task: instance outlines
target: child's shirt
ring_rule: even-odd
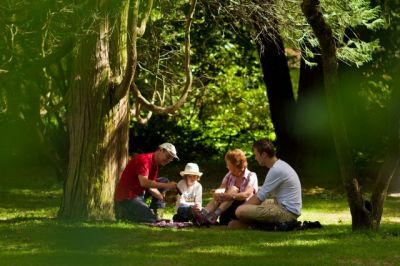
[[[178,207],[183,205],[192,206],[198,203],[201,207],[202,205],[202,186],[199,182],[195,181],[193,185],[189,187],[187,186],[186,181],[183,179],[178,182],[177,186],[182,193],[179,197],[176,203],[176,207],[178,208]]]

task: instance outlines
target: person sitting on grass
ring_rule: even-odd
[[[184,171],[179,172],[183,179],[178,182],[177,187],[180,194],[178,197],[176,204],[176,209],[177,213],[173,217],[173,221],[181,222],[185,222],[189,221],[191,213],[190,212],[190,208],[195,208],[199,210],[202,208],[202,185],[198,182],[203,173],[199,171],[199,166],[195,163],[187,163],[184,170]]]
[[[302,202],[301,191],[301,186],[298,175],[292,167],[282,160],[277,158],[275,148],[272,142],[266,138],[253,143],[253,152],[257,161],[261,166],[265,166],[269,169],[263,185],[259,190],[256,195],[252,196],[247,202],[236,209],[236,215],[238,219],[229,223],[228,227],[233,229],[254,228],[262,227],[264,225],[296,222],[301,213]],[[273,196],[272,199],[267,197]]]
[[[232,219],[236,219],[235,212],[236,208],[242,204],[258,191],[258,181],[256,173],[249,171],[247,168],[248,163],[244,152],[239,149],[228,150],[225,156],[226,165],[229,171],[224,177],[220,186],[215,192],[211,201],[207,205],[207,206],[200,211],[194,210],[193,216],[198,221],[198,224],[216,224],[218,218],[219,216],[219,224],[223,225],[227,225]]]

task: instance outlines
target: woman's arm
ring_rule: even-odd
[[[240,201],[248,199],[248,198],[254,194],[254,190],[253,186],[249,185],[248,185],[245,190],[245,191],[234,194],[232,194],[232,198],[235,200],[239,200]]]

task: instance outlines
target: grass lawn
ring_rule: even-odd
[[[166,229],[126,223],[98,222],[68,222],[55,219],[61,196],[61,185],[50,172],[41,169],[1,177],[0,190],[0,265],[186,265],[400,265],[400,197],[387,197],[381,230],[377,232],[351,232],[351,219],[345,198],[342,193],[318,187],[305,187],[303,193],[303,213],[299,220],[318,220],[324,225],[323,229],[286,232],[250,231],[249,230],[231,231],[222,226],[206,228]],[[172,216],[172,206],[167,211],[167,218]],[[210,194],[205,195],[206,202]],[[23,183],[19,181],[23,175]],[[205,187],[206,191],[212,187]]]

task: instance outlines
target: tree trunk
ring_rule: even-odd
[[[288,64],[284,49],[283,41],[277,32],[270,32],[267,36],[263,37],[261,47],[259,47],[260,53],[260,60],[263,73],[263,78],[266,85],[266,90],[270,106],[271,119],[274,126],[277,139],[278,156],[292,164],[296,164],[296,154],[292,151],[297,149],[295,139],[293,136],[294,129],[293,125],[293,121],[295,106],[295,102]]]
[[[110,80],[111,74],[109,58],[109,24],[107,15],[105,15],[95,23],[97,23],[93,33],[83,39],[79,47],[74,74],[72,79],[68,102],[68,114],[67,119],[70,141],[69,162],[67,176],[64,187],[64,193],[59,213],[60,218],[88,219],[92,220],[99,219],[114,220],[113,201],[115,184],[126,162],[128,154],[128,126],[129,122],[128,101],[127,95],[115,105],[111,106],[114,101],[110,92]]]
[[[342,116],[340,107],[339,88],[337,73],[337,67],[336,48],[331,29],[325,22],[320,5],[319,0],[303,0],[302,9],[318,40],[321,48],[324,73],[325,90],[335,146],[338,157],[342,179],[347,193],[347,198],[352,218],[352,226],[353,230],[360,229],[372,229],[372,224],[371,205],[363,199],[358,182],[356,177],[346,130]]]
[[[388,144],[388,151],[384,162],[381,168],[371,196],[371,200],[373,217],[373,226],[375,230],[379,229],[381,219],[383,211],[384,201],[385,201],[389,186],[394,177],[395,178],[399,179],[400,167],[400,104],[399,106],[400,98],[400,91],[397,86],[400,84],[400,79],[399,75],[395,75],[392,85],[392,95],[390,104],[388,110],[389,121],[388,125],[389,129]],[[396,63],[393,67],[393,73],[399,73],[400,69],[400,64],[395,60]]]

